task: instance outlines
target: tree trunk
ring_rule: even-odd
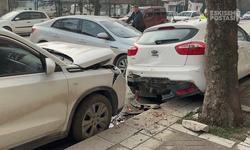
[[[94,15],[99,15],[99,0],[95,0],[95,10]]]
[[[211,20],[211,11],[236,11],[236,0],[206,0],[207,11],[209,14],[207,21],[206,47],[205,58],[205,67],[206,87],[206,91],[201,115],[199,116],[199,120],[206,123],[211,125],[215,125],[225,127],[238,127],[243,124],[243,120],[241,108],[241,102],[239,96],[239,89],[237,67],[238,61],[238,57],[237,30],[238,32],[236,20]]]

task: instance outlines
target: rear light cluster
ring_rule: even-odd
[[[35,32],[35,30],[37,29],[33,28],[32,27],[31,34]]]
[[[171,26],[167,27],[161,27],[157,29],[159,30],[172,29],[175,29],[175,27]]]
[[[138,47],[134,45],[133,45],[129,47],[127,55],[129,56],[133,56],[136,55],[137,51],[138,51]]]
[[[183,94],[191,92],[196,90],[196,88],[190,88],[183,90],[175,92],[180,95],[181,94]]]
[[[203,55],[205,54],[205,50],[206,44],[202,42],[189,42],[191,43],[187,43],[179,45],[175,47],[176,51],[181,55]]]

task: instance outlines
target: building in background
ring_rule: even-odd
[[[8,0],[0,0],[0,16],[1,16],[8,12]]]
[[[166,11],[174,11],[179,12],[184,11],[184,10],[186,3],[185,4],[186,0],[162,0],[163,3],[164,1],[164,6],[166,9]]]
[[[192,2],[189,0],[188,3],[188,11],[202,11],[203,5],[203,3],[198,3]]]

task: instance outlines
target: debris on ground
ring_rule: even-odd
[[[158,104],[144,104],[137,102],[139,101],[135,99],[137,98],[130,98],[128,102],[133,106],[137,108],[146,109],[155,109],[160,108],[160,105]]]
[[[196,121],[188,120],[183,120],[182,122],[182,126],[193,131],[197,131],[196,132],[200,131],[209,132],[209,126],[205,124],[200,123]]]
[[[123,118],[121,113],[120,113],[117,115],[112,117],[111,120],[111,124],[110,122],[109,128],[111,128],[118,125],[126,120]]]
[[[158,112],[154,112],[152,115],[155,117],[158,117],[159,116]]]
[[[200,106],[196,108],[191,112],[196,113],[201,113],[202,109],[202,106]]]

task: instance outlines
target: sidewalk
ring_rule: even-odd
[[[179,124],[175,122],[189,113],[197,107],[202,105],[202,101],[193,101],[182,99],[184,100],[171,100],[161,104],[161,108],[157,109],[152,109],[134,117],[127,120],[123,123],[119,125],[109,129],[77,144],[70,147],[66,150],[106,150],[104,149],[112,150],[226,150],[230,149],[235,150],[249,150],[250,148],[243,145],[239,145],[232,141],[224,139],[205,133],[193,132],[184,128]]]

